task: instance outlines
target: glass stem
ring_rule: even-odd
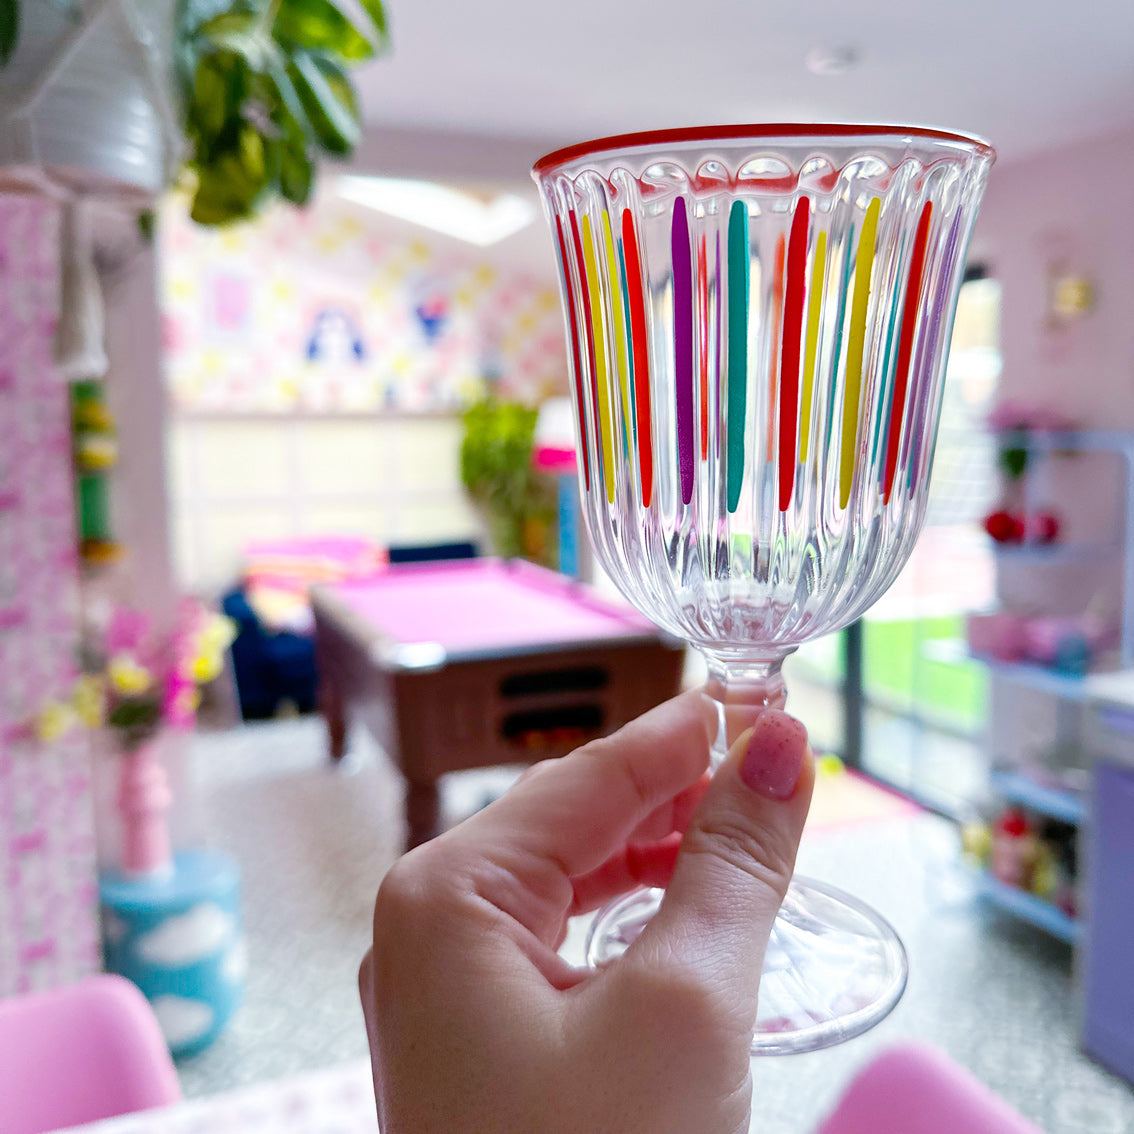
[[[709,670],[706,692],[717,702],[719,723],[718,734],[712,747],[711,760],[714,770],[724,760],[730,747],[741,733],[752,725],[766,708],[782,709],[786,702],[786,690],[781,669],[783,662],[791,650],[764,658],[743,660],[724,659],[705,652]]]

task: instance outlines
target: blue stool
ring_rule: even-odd
[[[238,867],[232,860],[216,852],[196,850],[176,854],[172,874],[134,878],[110,872],[99,879],[106,970],[125,976],[139,987],[151,1003],[173,1056],[188,1056],[203,1050],[218,1037],[242,999],[246,967],[246,954],[240,914]]]

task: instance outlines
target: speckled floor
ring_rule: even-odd
[[[399,781],[365,735],[352,736],[352,756],[341,770],[325,765],[320,721],[303,719],[247,727],[198,739],[194,761],[213,843],[233,854],[242,864],[250,960],[247,1001],[229,1030],[213,1048],[179,1066],[186,1095],[197,1096],[267,1079],[277,1079],[365,1057],[366,1044],[355,993],[355,972],[365,946],[374,890],[400,845],[402,834]],[[1076,1049],[1076,1007],[1069,950],[1039,933],[978,905],[956,860],[955,831],[939,818],[920,817],[808,834],[801,851],[800,870],[849,889],[881,910],[898,928],[910,953],[909,991],[892,1016],[869,1035],[826,1052],[756,1061],[753,1130],[768,1134],[802,1134],[813,1129],[851,1076],[879,1047],[904,1037],[937,1043],[1050,1134],[1120,1134],[1134,1130],[1134,1092],[1081,1056]],[[509,772],[450,776],[445,794],[446,816],[457,820],[508,784]]]

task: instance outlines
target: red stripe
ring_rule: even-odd
[[[569,210],[568,214],[570,223],[576,266],[579,277],[586,331],[587,346],[591,384],[591,402],[592,412],[598,417],[598,394],[596,368],[594,353],[594,332],[590,304],[588,300],[588,284],[579,227],[574,210]],[[601,464],[602,458],[602,442],[601,431],[596,423],[596,465]],[[578,390],[578,396],[582,398],[581,383]],[[589,473],[585,483],[589,492]]]
[[[803,318],[810,204],[808,197],[800,197],[795,210],[787,255],[787,276],[785,288],[780,383],[779,474],[779,507],[782,512],[788,508],[792,496],[796,463],[796,439],[799,393],[800,359]]]
[[[581,355],[578,335],[577,312],[562,224],[560,218],[556,215],[555,222],[564,282],[564,290],[567,298],[569,331],[571,343],[574,383],[586,491],[590,491],[589,449],[587,439],[586,418],[583,399]]]
[[[895,374],[895,382],[888,433],[883,495],[883,502],[888,504],[895,479],[899,444],[909,383],[913,343],[919,304],[923,286],[924,265],[933,203],[927,201],[923,208],[916,232],[904,305]]]
[[[652,499],[653,477],[649,359],[646,318],[640,257],[631,211],[626,208],[622,215],[622,231],[630,311],[630,327],[634,364],[634,387],[638,428],[637,432],[643,507],[649,507]]]

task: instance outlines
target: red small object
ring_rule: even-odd
[[[1022,837],[1030,833],[1031,827],[1025,814],[1017,808],[1008,808],[998,817],[994,825],[994,832],[1013,838]]]
[[[1017,543],[1023,540],[1025,532],[1025,525],[1021,518],[1005,510],[998,510],[988,515],[984,521],[984,528],[991,538],[999,543]]]
[[[1052,543],[1058,539],[1061,529],[1061,523],[1058,517],[1054,513],[1045,511],[1034,514],[1028,521],[1028,537],[1046,545]]]

